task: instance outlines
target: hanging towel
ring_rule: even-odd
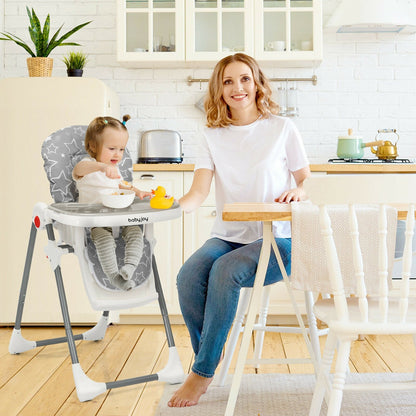
[[[322,293],[332,293],[327,266],[325,250],[319,224],[319,208],[308,201],[292,204],[292,269],[291,278],[293,288]],[[357,217],[360,234],[359,238],[361,251],[363,254],[364,272],[368,295],[375,295],[379,294],[378,267],[378,206],[372,205],[357,205]],[[331,221],[335,244],[337,249],[346,294],[357,294],[352,253],[352,243],[349,231],[348,216],[348,206],[329,206],[328,211]],[[389,286],[391,289],[391,277],[394,258],[395,240],[397,225],[397,211],[391,207],[386,207],[387,223],[388,273]]]

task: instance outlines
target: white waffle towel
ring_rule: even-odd
[[[319,224],[319,207],[307,201],[292,204],[292,267],[291,278],[293,288],[321,293],[332,293],[327,269],[326,256]],[[378,207],[373,205],[362,205],[357,207],[357,216],[360,235],[359,241],[363,258],[365,279],[368,295],[377,295],[379,291],[379,283],[377,274],[378,266]],[[329,206],[328,211],[331,221],[335,243],[337,250],[346,294],[356,294],[356,284],[354,273],[352,254],[352,243],[348,223],[348,208],[344,206]],[[397,225],[397,211],[391,207],[387,207],[387,236],[389,283],[391,288],[391,278],[394,256],[395,240]]]

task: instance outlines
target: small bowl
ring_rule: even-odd
[[[132,190],[119,189],[121,190],[109,190],[101,191],[102,201],[103,205],[107,207],[114,208],[125,208],[132,204],[134,200],[135,196],[135,192]]]

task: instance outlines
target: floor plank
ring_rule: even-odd
[[[117,379],[123,379],[147,375],[157,371],[156,364],[160,356],[162,348],[166,345],[166,336],[162,327],[148,326],[143,331],[137,343],[134,347],[123,368]],[[128,415],[132,413],[140,398],[146,385],[144,383],[111,390],[102,406],[99,410],[97,414],[101,416]]]
[[[416,354],[413,342],[406,344],[397,342],[396,337],[388,335],[372,335],[366,336],[366,340],[370,343],[374,350],[376,351],[392,372],[412,372],[416,362]],[[409,338],[411,340],[410,335]]]
[[[371,346],[371,345],[366,337],[364,340],[357,340],[352,343],[351,349],[350,360],[355,367],[359,372],[372,373],[390,372],[389,368],[380,356]]]
[[[0,402],[2,405],[2,413],[6,415],[16,415],[28,403],[30,399],[36,395],[41,388],[48,380],[59,368],[65,360],[67,356],[67,346],[64,344],[60,344],[43,347],[36,357],[25,364],[0,390]]]
[[[8,350],[11,328],[0,328],[0,392],[1,414],[9,416],[122,416],[154,416],[166,383],[156,381],[132,386],[114,389],[88,402],[80,403],[76,395],[67,343],[37,348],[18,355],[9,355]],[[107,381],[138,376],[159,370],[165,366],[168,358],[168,349],[163,325],[110,325],[104,340],[98,342],[84,341],[77,341],[77,349],[81,366],[90,378],[97,381]],[[352,345],[350,363],[351,371],[366,372],[382,372],[386,371],[411,372],[416,363],[416,350],[411,336],[372,336],[365,336],[364,341],[355,341]],[[306,346],[300,334],[289,334],[267,333],[264,341],[263,358],[288,356],[292,357],[307,356]],[[185,373],[189,373],[193,360],[193,354],[187,329],[184,325],[172,325],[176,345]],[[22,333],[26,339],[40,339],[62,336],[64,332],[62,328],[34,328],[23,328]],[[260,373],[273,372],[289,373],[312,372],[311,365],[262,365],[259,369]],[[250,365],[245,368],[244,373],[254,373],[254,367]],[[237,354],[234,354],[230,371],[234,371]],[[320,337],[320,342],[322,351],[326,337]],[[254,341],[252,337],[249,354],[252,354]],[[75,333],[83,332],[84,328],[74,328]]]
[[[136,344],[141,332],[134,328],[128,326],[120,325],[116,334],[94,363],[94,364],[86,373],[88,377],[97,382],[104,382],[113,381],[118,377],[131,353],[131,346]],[[80,416],[85,416],[96,415],[98,411],[108,397],[108,392],[97,397],[93,400],[80,403],[74,390],[56,414],[60,416],[66,415],[71,416],[75,415]]]
[[[63,404],[74,391],[75,387],[70,356],[67,353],[67,358],[57,370],[39,390],[35,396],[29,401],[19,414],[19,416],[32,416],[37,414],[42,415],[55,415],[59,410]],[[106,335],[102,341],[97,342],[85,341],[77,342],[77,352],[81,366],[85,371],[91,367],[97,359],[108,346],[119,329],[115,326],[111,326],[106,330]]]

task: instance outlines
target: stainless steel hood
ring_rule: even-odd
[[[333,14],[327,22],[326,27],[336,28],[338,33],[359,33],[390,32],[397,33],[403,31],[408,33],[412,33],[416,32],[416,16],[412,15],[404,3],[404,0],[400,1],[396,0],[341,0],[341,2],[335,10]]]

